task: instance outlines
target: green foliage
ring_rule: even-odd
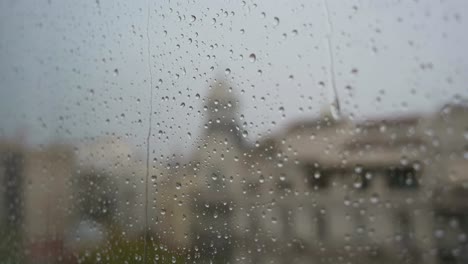
[[[111,236],[102,244],[92,250],[87,250],[81,253],[78,258],[78,263],[84,264],[99,263],[107,263],[111,264],[116,263],[143,263],[145,248],[144,236],[134,239],[126,239],[121,232],[110,235]],[[153,239],[149,238],[147,242],[146,263],[186,263],[190,256],[184,251],[172,251],[158,245]]]
[[[0,228],[0,263],[20,263],[23,258],[22,245],[21,237],[18,231],[14,229]]]

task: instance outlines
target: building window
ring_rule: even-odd
[[[364,170],[360,170],[362,171],[354,172],[352,175],[353,183],[353,187],[356,189],[361,190],[365,190],[369,188],[371,183],[372,174],[369,172]]]
[[[223,188],[223,181],[221,172],[218,170],[216,170],[209,174],[209,180],[208,178],[209,186],[210,186],[212,190],[219,191]]]
[[[322,241],[326,239],[327,231],[326,211],[326,210],[322,208],[322,209],[316,211],[315,218],[317,238]]]
[[[324,189],[330,186],[330,174],[325,170],[321,169],[316,166],[311,165],[307,165],[305,169],[306,173],[306,180],[308,184],[309,187],[314,190]]]
[[[291,190],[292,189],[292,185],[290,181],[286,180],[280,180],[277,182],[277,186],[279,190],[285,191],[287,192]]]
[[[391,168],[387,170],[388,182],[389,187],[395,189],[414,189],[418,187],[419,186],[419,182],[417,177],[416,172],[413,168],[405,167],[400,167],[396,168]]]

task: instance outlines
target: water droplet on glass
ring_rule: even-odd
[[[445,231],[440,229],[438,229],[434,231],[434,237],[439,238],[440,238],[444,237],[445,233]]]
[[[265,179],[263,175],[260,175],[259,180],[260,183],[264,183],[265,181]]]
[[[358,180],[355,180],[353,184],[354,188],[358,189],[362,188],[363,184],[362,186],[362,181]]]
[[[273,25],[276,26],[278,26],[280,21],[278,17],[274,17]]]
[[[253,53],[252,52],[249,56],[250,63],[251,62],[255,62],[256,60],[256,55]]]
[[[358,174],[362,173],[363,169],[362,166],[359,165],[354,168],[355,173],[359,173]]]
[[[370,198],[370,202],[373,204],[374,204],[378,203],[379,199],[379,195],[377,193],[373,193]]]

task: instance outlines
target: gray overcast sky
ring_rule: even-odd
[[[468,34],[468,2],[463,0],[377,1],[328,1],[329,18],[323,1],[199,1],[149,1],[83,1],[18,1],[8,0],[0,2],[0,105],[1,135],[10,137],[23,130],[30,142],[46,142],[58,139],[78,139],[88,136],[102,136],[109,132],[128,136],[129,141],[142,145],[146,142],[150,93],[148,58],[153,74],[153,142],[154,152],[181,151],[192,146],[203,127],[202,102],[213,77],[218,74],[228,78],[241,102],[239,117],[243,113],[251,141],[266,134],[268,130],[275,131],[292,120],[317,116],[331,100],[331,64],[327,37],[330,36],[336,84],[343,114],[360,119],[376,116],[428,111],[458,96],[468,98]],[[255,54],[257,60],[251,61],[249,54]],[[230,74],[225,75],[225,68],[230,68]],[[283,119],[280,107],[285,109]],[[147,27],[148,7],[150,19]],[[150,45],[148,57],[148,36]]]

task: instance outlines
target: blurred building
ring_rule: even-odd
[[[52,144],[36,147],[26,146],[17,141],[6,140],[0,144],[0,217],[0,256],[2,260],[14,263],[75,263],[81,252],[95,248],[114,232],[120,233],[124,231],[128,239],[133,239],[143,233],[145,176],[145,167],[141,157],[135,156],[134,150],[118,138],[107,137],[95,139],[79,144]]]
[[[434,162],[427,168],[434,172],[434,177],[437,178],[437,185],[434,186],[433,191],[434,235],[437,252],[437,258],[440,263],[468,263],[468,206],[467,202],[468,196],[468,104],[453,104],[444,106],[436,115],[430,117],[429,122],[431,124],[427,130],[427,134],[431,138],[432,144],[436,150],[434,157]]]
[[[376,120],[353,121],[346,119],[335,120],[330,113],[324,112],[316,119],[297,122],[284,131],[251,145],[245,141],[243,130],[236,119],[239,102],[226,82],[219,80],[210,86],[210,94],[205,103],[208,113],[205,133],[189,162],[169,166],[168,177],[162,177],[157,200],[162,213],[159,220],[163,241],[173,247],[192,248],[201,256],[216,263],[311,263],[339,263],[345,260],[354,263],[464,263],[466,256],[467,219],[463,196],[467,186],[461,184],[462,179],[466,179],[468,115],[467,107],[449,106],[434,114],[384,118]],[[450,221],[455,222],[453,230],[445,232],[445,240],[437,232],[437,226],[450,226]],[[457,238],[448,236],[450,232],[458,234]],[[440,190],[442,185],[453,187]],[[457,241],[455,245],[445,241]]]
[[[219,80],[210,87],[210,94],[206,100],[207,116],[205,133],[199,141],[200,145],[192,154],[189,163],[169,166],[169,170],[159,183],[157,203],[162,213],[160,217],[160,230],[164,230],[164,242],[176,247],[191,247],[196,244],[196,255],[207,260],[211,259],[218,263],[227,263],[234,257],[237,245],[245,235],[249,225],[248,204],[248,199],[241,199],[246,191],[245,182],[249,180],[245,153],[250,149],[245,141],[236,117],[238,102],[227,82]]]
[[[92,221],[116,228],[116,232],[125,231],[129,237],[134,237],[144,232],[144,225],[146,170],[146,165],[143,156],[139,155],[133,147],[120,137],[112,136],[107,137],[101,137],[77,144],[77,171],[74,183],[75,202],[76,208],[75,212],[77,224],[81,221]],[[154,196],[154,190],[150,192],[150,196]]]
[[[55,144],[35,149],[25,148],[19,143],[11,142],[1,144],[0,154],[2,159],[0,180],[3,182],[0,194],[1,205],[0,214],[2,221],[2,229],[4,234],[2,244],[7,244],[9,252],[2,252],[2,257],[14,261],[33,263],[48,263],[57,261],[57,257],[68,255],[64,248],[64,239],[67,233],[70,220],[72,202],[70,180],[73,173],[74,163],[71,147],[65,145]]]
[[[195,148],[185,161],[172,157],[165,158],[153,153],[147,168],[146,157],[137,154],[134,148],[117,136],[89,139],[75,145],[53,144],[29,149],[18,142],[0,142],[0,229],[1,235],[0,256],[8,262],[45,263],[61,262],[73,263],[83,251],[90,250],[112,240],[115,233],[127,241],[141,241],[145,238],[151,238],[148,248],[160,247],[175,252],[187,252],[198,263],[468,263],[468,173],[468,106],[461,104],[446,105],[440,111],[426,115],[398,116],[373,120],[354,121],[344,118],[337,120],[326,110],[316,118],[291,123],[285,130],[261,139],[253,144],[247,141],[247,132],[238,119],[239,102],[228,81],[218,78],[209,88],[209,96],[204,100],[206,112],[205,129]]]

